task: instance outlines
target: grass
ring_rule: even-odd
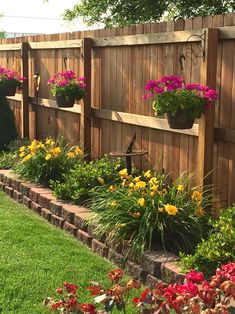
[[[0,192],[0,288],[0,313],[4,314],[17,313],[25,314],[50,313],[42,305],[43,299],[48,296],[52,296],[55,289],[61,286],[64,281],[70,282],[78,284],[79,288],[78,292],[80,297],[80,302],[87,302],[92,300],[85,288],[86,288],[90,280],[97,281],[104,285],[108,284],[107,276],[107,272],[114,267],[111,263],[95,254],[71,236],[51,225],[36,214],[16,203]],[[129,309],[127,313],[134,313],[133,309]]]

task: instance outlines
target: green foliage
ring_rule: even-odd
[[[235,204],[234,206],[222,211],[220,216],[217,221],[212,221],[211,224],[214,229],[210,231],[208,239],[203,241],[197,247],[194,254],[190,255],[182,254],[181,265],[185,271],[186,270],[195,269],[199,271],[203,271],[208,277],[219,267],[224,263],[230,262],[235,260]]]
[[[210,199],[208,195],[209,189],[203,193],[199,192],[196,187],[189,189],[189,181],[181,177],[170,185],[168,179],[165,175],[161,175],[148,171],[141,176],[137,177],[128,176],[125,169],[119,172],[123,180],[120,184],[115,186],[94,188],[92,191],[91,209],[97,213],[95,217],[96,231],[97,235],[108,234],[109,240],[113,245],[119,244],[124,242],[129,244],[130,252],[139,257],[145,249],[165,249],[177,253],[182,250],[190,253],[201,240],[203,235],[207,228],[207,224],[208,216],[205,211],[208,206]]]
[[[18,161],[20,157],[19,158],[18,150],[22,144],[28,142],[24,140],[16,140],[12,142],[6,147],[6,150],[1,152],[0,155],[0,169],[8,169],[13,168],[13,167]]]
[[[220,14],[224,14],[228,12],[235,12],[235,5],[234,0],[229,0],[225,1],[219,0],[178,0],[173,2],[165,0],[137,0],[133,1],[119,0],[82,0],[71,9],[67,9],[64,13],[64,19],[71,20],[81,16],[86,24],[91,25],[98,23],[104,23],[106,27],[130,25],[139,23],[161,21],[164,17],[169,19],[186,18],[197,16],[202,16]]]
[[[201,115],[205,110],[207,103],[206,99],[199,97],[195,91],[189,90],[185,90],[181,89],[181,90],[170,91],[159,94],[155,97],[153,104],[153,108],[155,111],[156,116],[161,116],[165,113],[170,113],[174,116],[179,110],[184,111],[187,116],[186,118],[190,118],[195,119],[200,118]]]
[[[16,128],[14,115],[5,96],[0,95],[0,151],[6,149],[6,145],[7,145],[12,141],[17,138],[17,130]]]
[[[50,181],[51,180],[55,180],[62,181],[66,176],[70,169],[72,169],[76,164],[80,162],[83,156],[82,150],[77,146],[70,147],[64,143],[64,141],[60,136],[55,142],[51,139],[46,139],[44,142],[36,140],[33,140],[31,144],[27,146],[22,146],[19,150],[19,154],[20,158],[19,162],[15,165],[14,169],[16,173],[27,179],[37,182],[42,183],[48,186]]]
[[[120,159],[112,160],[105,156],[98,160],[87,163],[79,164],[67,174],[64,178],[64,182],[60,182],[55,180],[52,183],[52,187],[57,197],[63,199],[67,200],[71,200],[76,203],[81,203],[89,197],[90,190],[96,186],[100,186],[115,183],[119,181],[118,170],[124,164]]]

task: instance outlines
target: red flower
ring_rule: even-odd
[[[70,293],[76,294],[76,293],[78,286],[74,284],[70,283],[64,282],[64,284],[63,284],[66,289],[67,292]]]
[[[55,311],[61,307],[62,304],[63,306],[63,302],[61,301],[57,302],[56,302],[51,305],[50,308],[51,311]]]
[[[205,281],[204,281],[198,293],[199,297],[203,300],[202,301],[208,305],[212,304],[215,300],[216,296],[216,287],[215,285],[211,285],[209,282]]]
[[[95,314],[97,313],[95,306],[92,304],[81,304],[80,306],[80,310],[84,312],[84,313]]]
[[[87,287],[87,290],[90,290],[92,292],[90,294],[91,296],[100,294],[101,290],[100,286],[91,286]]]
[[[204,274],[201,272],[191,271],[190,273],[185,276],[187,277],[185,277],[187,281],[192,282],[197,284],[201,283],[204,279]]]
[[[112,270],[108,273],[108,277],[111,281],[116,282],[117,282],[123,277],[124,273],[122,269],[118,268],[113,270]]]
[[[64,303],[64,307],[67,309],[71,309],[76,310],[77,308],[77,304],[78,306],[77,300],[74,298],[72,298],[70,299]]]
[[[56,292],[60,294],[64,293],[63,292],[63,289],[62,288],[58,288],[57,290],[56,288]]]

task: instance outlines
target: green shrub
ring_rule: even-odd
[[[15,140],[8,145],[6,146],[6,150],[1,152],[0,153],[0,169],[11,169],[18,161],[20,157],[19,156],[18,151],[20,147],[22,144],[28,142],[24,140]]]
[[[7,145],[12,141],[17,138],[17,130],[16,128],[14,115],[11,109],[5,96],[0,95],[0,151],[6,149],[6,145]]]
[[[129,244],[130,252],[138,257],[146,249],[168,249],[169,251],[177,253],[182,250],[186,252],[191,252],[200,241],[207,228],[208,216],[205,209],[209,203],[209,197],[206,191],[202,194],[196,187],[192,189],[188,188],[189,183],[186,179],[180,178],[169,185],[167,176],[150,172],[150,170],[137,177],[128,176],[126,169],[119,171],[122,180],[121,184],[115,186],[94,188],[91,192],[92,199],[91,204],[91,209],[99,214],[95,216],[96,232],[99,234],[108,234],[108,239],[113,245],[122,243],[123,241]]]
[[[235,204],[234,206],[222,211],[220,216],[218,220],[211,222],[213,229],[210,231],[208,239],[203,241],[197,246],[194,254],[190,255],[182,254],[181,265],[184,270],[196,269],[196,270],[204,272],[208,277],[219,267],[223,264],[228,262],[235,261]]]
[[[96,186],[100,186],[110,184],[114,184],[121,180],[120,179],[118,174],[118,170],[123,166],[123,161],[120,159],[112,160],[105,156],[101,159],[94,161],[89,162],[91,163],[78,164],[75,168],[71,170],[65,178],[64,182],[52,181],[52,187],[57,197],[63,199],[67,200],[71,200],[76,203],[80,203],[86,200],[90,197],[90,190]]]
[[[70,169],[74,167],[78,163],[80,163],[83,157],[83,153],[81,149],[77,146],[70,147],[64,143],[63,139],[59,138],[55,141],[49,138],[44,141],[33,140],[30,145],[26,146],[22,146],[19,150],[20,159],[14,168],[15,172],[21,176],[27,179],[44,184],[48,186],[50,185],[50,181],[53,180],[63,181]]]

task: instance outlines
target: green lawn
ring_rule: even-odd
[[[73,238],[61,230],[51,225],[36,214],[16,203],[0,192],[0,313],[6,314],[15,313],[29,314],[44,313],[49,313],[42,306],[43,299],[48,296],[52,296],[54,290],[61,285],[64,281],[76,283],[79,287],[78,291],[81,296],[80,300],[83,302],[90,300],[89,293],[83,288],[87,287],[89,280],[97,281],[103,284],[107,284],[107,272],[115,266],[92,252]],[[129,309],[127,313],[133,313],[133,310]]]

